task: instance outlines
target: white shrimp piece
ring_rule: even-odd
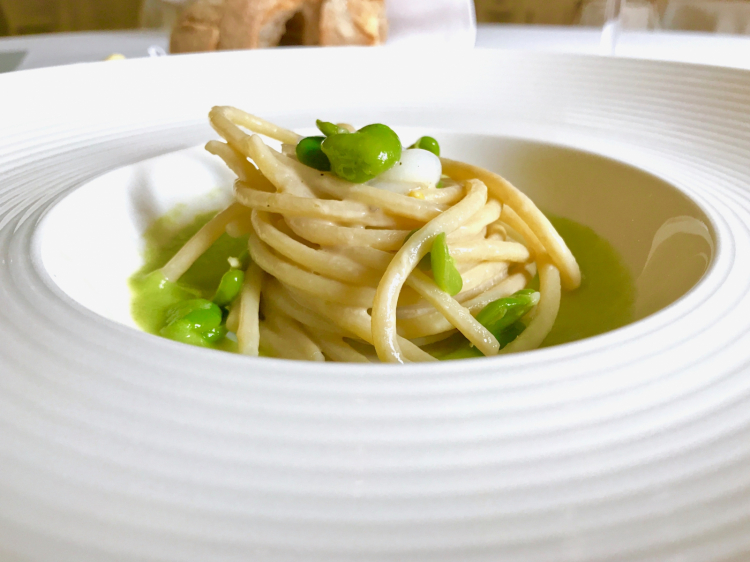
[[[435,188],[441,178],[442,170],[440,159],[429,151],[421,149],[407,149],[402,152],[401,160],[392,167],[369,182],[372,186],[400,193],[407,193],[418,188]]]

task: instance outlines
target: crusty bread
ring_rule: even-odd
[[[387,31],[387,24],[384,0],[328,0],[322,5],[320,20],[320,45],[377,45],[384,42]]]
[[[174,53],[207,51],[216,50],[219,45],[219,26],[224,13],[225,0],[200,0],[189,5],[182,13],[172,32],[170,43],[170,51]]]
[[[220,25],[220,49],[247,49],[269,47],[278,45],[285,30],[286,22],[292,18],[302,7],[306,0],[255,0],[250,2],[246,0],[226,0],[225,12]]]
[[[222,49],[250,49],[276,46],[281,42],[286,44],[321,45],[375,45],[384,43],[387,31],[384,0],[197,0],[183,12],[172,32],[170,47],[172,53],[206,51]]]

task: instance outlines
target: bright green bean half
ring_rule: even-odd
[[[438,141],[432,137],[424,136],[420,138],[412,145],[408,148],[417,148],[429,151],[439,157],[440,155],[440,147]]]
[[[508,297],[499,299],[490,303],[481,310],[476,319],[485,327],[496,336],[515,323],[532,309],[539,302],[540,294],[532,289],[524,289]]]
[[[166,317],[166,325],[160,330],[160,334],[168,338],[185,343],[204,346],[219,340],[226,335],[226,328],[222,325],[223,317],[221,309],[214,303],[205,299],[192,299],[178,303],[167,310]]]
[[[400,160],[402,149],[401,142],[397,134],[384,124],[373,124],[363,127],[354,133],[336,134],[327,137],[322,143],[321,148],[330,161],[331,169],[337,176],[354,183],[364,183],[393,167]]]
[[[496,300],[489,304],[477,315],[476,319],[496,337],[502,349],[517,338],[527,327],[520,319],[539,303],[540,294],[532,289],[522,289],[511,296]],[[437,357],[441,360],[450,360],[470,358],[484,356],[481,352],[467,341],[457,348],[447,354]]]
[[[316,120],[316,124],[318,128],[326,137],[331,136],[335,134],[347,134],[350,132],[348,130],[333,123],[329,122],[325,122],[321,120]]]
[[[213,299],[213,302],[220,307],[226,307],[234,300],[241,291],[244,280],[244,271],[237,269],[231,269],[223,275]]]
[[[183,301],[168,309],[166,323],[170,324],[178,320],[185,320],[191,324],[193,328],[207,330],[214,328],[220,324],[222,319],[222,313],[218,306],[212,302],[205,299],[190,299],[192,300]]]
[[[228,331],[225,325],[223,324],[219,326],[210,330],[206,331],[201,334],[204,339],[210,344],[216,343],[221,340],[225,337]]]
[[[306,137],[300,140],[297,145],[295,151],[297,157],[300,162],[319,171],[331,171],[331,163],[328,157],[323,151],[321,147],[326,137],[320,136],[313,136],[311,137]]]
[[[434,239],[430,253],[431,267],[433,274],[433,278],[437,286],[442,290],[453,296],[459,293],[463,286],[462,278],[456,266],[456,262],[450,255],[445,233],[441,233]]]
[[[480,357],[484,357],[483,353],[478,349],[467,341],[463,345],[444,355],[437,357],[441,360],[453,360]],[[526,329],[526,325],[519,320],[500,332],[494,334],[500,345],[501,350],[517,338]]]
[[[194,329],[189,321],[180,319],[165,326],[160,330],[160,334],[165,337],[182,343],[186,343],[203,347],[208,345],[207,341],[200,332]]]

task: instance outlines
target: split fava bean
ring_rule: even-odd
[[[524,289],[513,294],[512,296],[499,299],[490,303],[482,309],[476,318],[479,322],[497,337],[500,334],[515,323],[532,309],[539,302],[540,294],[532,289]]]
[[[322,144],[326,137],[322,136],[305,137],[298,143],[295,150],[298,160],[303,164],[320,171],[331,171],[331,163],[328,157],[321,148]]]
[[[213,299],[213,302],[220,307],[226,307],[234,300],[241,291],[244,280],[244,271],[237,269],[231,269],[223,275]]]
[[[412,145],[408,148],[417,148],[429,151],[439,157],[440,155],[440,147],[438,141],[432,137],[424,136],[420,138]]]
[[[441,360],[454,360],[480,357],[484,357],[482,352],[474,346],[466,342],[465,344],[444,355],[437,357]],[[526,325],[519,321],[513,324],[499,333],[495,335],[500,345],[499,348],[502,349],[517,338],[526,329]]]
[[[431,259],[431,267],[433,274],[433,279],[438,287],[452,296],[454,296],[460,292],[463,286],[463,282],[460,273],[457,268],[455,260],[450,255],[445,233],[440,233],[434,240],[430,253]]]
[[[379,124],[372,124],[364,127],[353,133],[342,133],[329,136],[322,143],[321,148],[330,161],[331,169],[337,176],[354,183],[364,183],[393,167],[400,159],[402,150],[401,141],[394,131],[385,125]]]
[[[318,128],[326,137],[331,136],[335,134],[347,134],[350,132],[348,130],[340,126],[330,122],[325,122],[321,120],[316,120],[316,124]]]
[[[192,299],[178,303],[167,310],[166,319],[166,324],[160,331],[161,335],[177,341],[203,346],[218,340],[226,334],[226,329],[222,326],[223,316],[221,309],[214,303],[205,299]]]

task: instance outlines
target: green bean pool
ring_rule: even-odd
[[[632,322],[635,296],[635,287],[632,277],[614,247],[588,227],[561,217],[550,216],[550,220],[569,246],[579,263],[583,276],[581,287],[574,292],[563,292],[559,315],[551,332],[545,340],[542,347],[557,345],[604,333]],[[164,265],[195,232],[213,216],[215,212],[204,213],[194,217],[188,224],[177,227],[179,212],[175,210],[156,221],[144,234],[144,266],[130,278],[132,297],[131,313],[136,324],[148,333],[157,334],[164,324],[167,309],[183,300],[199,297],[210,299],[215,292],[223,275],[228,269],[227,257],[241,255],[246,248],[246,238],[232,238],[224,234],[187,272],[180,280],[179,285],[165,282],[159,273],[152,273]],[[236,343],[227,338],[208,346],[229,351],[236,351]]]

